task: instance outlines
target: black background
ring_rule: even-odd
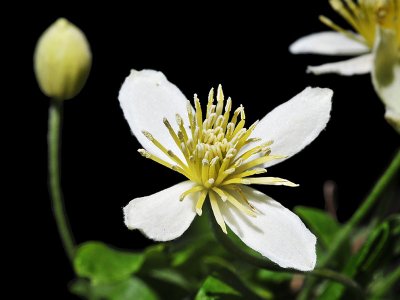
[[[332,117],[325,131],[306,149],[291,159],[270,169],[269,175],[283,177],[300,184],[298,188],[276,187],[258,187],[291,209],[298,204],[324,208],[322,185],[327,180],[334,180],[338,186],[338,219],[344,221],[351,215],[389,161],[399,143],[399,138],[383,118],[384,108],[374,93],[369,75],[345,78],[334,75],[316,76],[305,74],[306,65],[333,61],[341,58],[309,55],[293,56],[288,51],[288,46],[298,37],[326,29],[318,20],[318,15],[322,13],[343,24],[324,1],[267,1],[262,5],[246,2],[221,6],[196,3],[180,5],[132,2],[125,6],[116,3],[98,4],[83,12],[82,7],[48,7],[33,13],[11,26],[22,46],[18,46],[21,66],[18,80],[22,79],[23,87],[16,90],[18,95],[17,108],[10,116],[10,126],[16,130],[14,137],[20,144],[17,172],[19,187],[14,192],[14,219],[11,232],[17,240],[19,259],[24,280],[29,282],[29,294],[57,298],[68,297],[67,284],[74,276],[61,246],[53,218],[47,190],[46,167],[46,141],[48,100],[39,92],[32,69],[32,56],[36,41],[42,32],[61,15],[82,29],[90,42],[93,54],[93,67],[86,86],[77,98],[65,102],[62,157],[62,181],[70,223],[78,243],[90,240],[100,240],[120,248],[139,249],[151,243],[138,232],[127,230],[123,223],[122,207],[135,197],[147,195],[168,187],[182,180],[180,176],[140,156],[136,151],[140,146],[132,135],[120,109],[117,97],[120,86],[131,69],[149,68],[163,71],[171,82],[175,83],[190,100],[195,92],[204,101],[210,88],[222,84],[226,96],[231,96],[235,105],[244,104],[249,123],[261,118],[274,107],[288,100],[307,86],[331,87],[334,91]]]

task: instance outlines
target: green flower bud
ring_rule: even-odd
[[[85,36],[81,30],[63,18],[60,18],[49,27],[42,35],[39,39],[36,46],[34,56],[34,68],[36,77],[41,90],[46,96],[59,100],[64,100],[72,98],[78,94],[83,87],[88,76],[91,66],[92,56],[89,44]]]

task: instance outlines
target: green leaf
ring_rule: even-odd
[[[371,297],[369,298],[375,300],[384,299],[397,299],[399,292],[399,288],[398,284],[400,281],[400,267],[396,266],[389,272],[384,274],[382,273],[375,277],[379,278],[375,278],[370,287],[370,291]],[[397,289],[396,287],[397,284]]]
[[[138,271],[142,265],[144,258],[143,254],[124,251],[113,249],[103,243],[95,241],[90,242],[86,242],[79,247],[74,258],[74,267],[76,274],[80,276],[80,277],[89,278],[94,285],[98,284],[113,283],[127,278]]]
[[[177,243],[173,244],[171,248],[172,254],[172,266],[176,267],[181,266],[187,263],[194,259],[198,259],[207,253],[216,248],[215,245],[212,245],[213,241],[208,237],[203,236],[190,239],[186,239],[184,243]]]
[[[178,271],[174,269],[170,268],[167,268],[163,269],[155,269],[148,272],[147,271],[147,275],[155,279],[169,283],[177,286],[187,291],[191,291],[193,288],[193,284],[182,274]]]
[[[291,282],[298,280],[302,283],[302,275],[295,275],[290,273],[282,272],[276,272],[264,269],[260,269],[253,272],[250,277],[245,279],[246,285],[259,295],[264,299],[293,299],[293,292],[291,288]]]
[[[311,230],[318,238],[321,242],[324,248],[328,248],[331,244],[335,235],[340,229],[340,224],[331,216],[326,212],[319,209],[301,206],[294,207],[294,212],[309,226]]]
[[[240,293],[245,299],[270,299],[272,296],[269,290],[265,289],[265,286],[262,290],[258,289],[257,284],[252,284],[255,283],[242,272],[243,266],[239,266],[236,268],[228,261],[220,257],[210,256],[203,259],[205,265],[207,265],[209,269],[209,273],[213,274],[213,276],[231,287],[234,287],[236,291]]]
[[[219,256],[207,256],[202,259],[202,262],[210,267],[214,270],[226,270],[232,273],[235,273],[236,271],[232,264],[231,263],[225,259]]]
[[[213,276],[208,276],[201,287],[196,296],[194,300],[205,300],[240,299],[244,299],[240,293],[235,288],[219,279]]]
[[[149,300],[159,300],[158,295],[143,281],[136,277],[128,278],[122,281],[116,283],[110,284],[105,284],[91,285],[88,281],[80,279],[73,283],[70,289],[71,293],[83,297],[87,299],[96,300],[100,299],[104,300],[124,300],[128,299]]]
[[[393,258],[395,258],[396,244],[400,237],[400,215],[398,214],[390,217],[371,232],[368,238],[356,256],[353,264],[352,264],[347,272],[362,283],[367,283],[373,277],[374,271],[383,266]]]
[[[78,279],[76,280],[70,284],[69,289],[70,292],[75,295],[79,296],[83,298],[90,298],[90,291],[91,287],[89,282],[87,280],[83,279]]]
[[[374,274],[378,267],[383,267],[387,261],[394,257],[395,245],[395,241],[399,238],[397,230],[400,225],[400,216],[398,215],[390,218],[378,226],[371,232],[361,248],[349,261],[342,272],[349,277],[354,279],[363,285],[367,285],[368,282],[374,278]],[[334,300],[339,299],[345,294],[345,287],[339,284],[330,282],[326,287],[319,300]]]
[[[146,271],[152,269],[162,268],[165,267],[169,267],[170,263],[170,259],[166,250],[166,245],[161,243],[159,244],[153,245],[146,248],[144,252],[144,261],[141,270]]]
[[[261,282],[268,283],[272,283],[277,284],[286,283],[291,281],[293,277],[293,274],[289,273],[281,272],[275,272],[263,269],[261,269],[257,271],[256,275],[256,279]]]
[[[385,254],[385,248],[387,248],[388,240],[390,233],[390,229],[389,222],[384,222],[377,228],[372,232],[370,236],[364,244],[358,254],[353,264],[351,264],[351,268],[348,272],[352,275],[356,275],[357,271],[366,272],[370,272],[374,270],[374,266],[378,263],[384,252]]]

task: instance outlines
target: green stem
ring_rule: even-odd
[[[374,205],[381,195],[383,191],[385,191],[392,179],[400,170],[400,150],[398,150],[394,158],[384,173],[374,186],[372,190],[358,210],[354,214],[351,218],[347,223],[345,227],[350,227],[346,230],[350,233],[352,227],[357,226],[360,222],[367,214]]]
[[[287,269],[283,269],[278,266],[270,261],[261,257],[254,256],[238,246],[235,242],[231,240],[227,234],[223,233],[212,214],[209,214],[210,219],[212,224],[212,228],[216,238],[222,245],[228,251],[235,256],[239,257],[245,261],[255,266],[272,271],[278,272],[282,272],[294,274],[299,274],[315,276],[321,278],[333,280],[344,285],[348,287],[352,290],[358,295],[362,295],[363,292],[359,285],[356,282],[344,275],[328,269],[316,269],[311,272],[304,272],[293,270]]]
[[[52,203],[53,211],[59,232],[64,248],[69,259],[71,262],[73,260],[75,249],[75,245],[72,233],[71,232],[64,209],[63,200],[60,182],[60,149],[61,139],[60,141],[62,119],[63,103],[62,101],[52,100],[49,110],[48,139],[48,170],[50,194]]]
[[[333,261],[344,244],[345,244],[353,230],[370,211],[390,183],[393,178],[400,170],[400,150],[398,150],[392,161],[386,170],[376,183],[371,191],[359,208],[336,236],[333,242],[329,248],[326,256],[320,260],[319,265],[323,269],[329,262]],[[309,280],[300,294],[298,300],[305,300],[309,299],[312,288],[317,281],[317,279],[309,279]]]

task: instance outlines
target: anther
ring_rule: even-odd
[[[219,157],[217,156],[213,158],[210,163],[211,165],[215,165],[219,160]]]
[[[230,168],[226,170],[225,169],[224,174],[229,175],[235,172],[236,169],[234,168]]]
[[[241,103],[240,107],[242,108],[240,112],[241,116],[241,119],[244,120],[245,120],[245,111],[243,106],[242,105]]]
[[[147,151],[144,149],[140,149],[136,150],[144,157],[146,158],[150,158],[151,156],[151,154]]]
[[[215,125],[215,127],[220,127],[222,124],[224,120],[224,116],[220,115],[219,115],[216,120]]]
[[[143,130],[142,132],[145,137],[151,141],[155,140],[154,139],[152,135],[148,132]]]
[[[183,141],[184,143],[184,136],[182,132],[180,131],[178,131],[178,137],[182,143]]]
[[[239,158],[235,163],[234,165],[236,169],[237,168],[241,166],[243,162],[243,159],[241,158]]]
[[[177,121],[178,126],[182,126],[183,125],[183,121],[182,117],[178,114],[175,115],[176,119],[176,123]]]
[[[234,131],[235,124],[231,122],[232,123],[228,123],[227,128],[226,134],[227,138],[231,138],[230,137]]]
[[[163,119],[163,123],[168,127],[171,127],[167,118],[165,116]]]

